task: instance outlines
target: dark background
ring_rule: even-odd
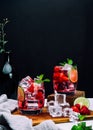
[[[7,35],[6,38],[8,42],[6,46],[7,50],[12,50],[12,64],[15,70],[16,74],[15,78],[17,83],[23,78],[28,75],[33,78],[42,73],[47,77],[51,79],[51,82],[45,84],[46,95],[53,93],[52,77],[53,71],[53,67],[64,61],[68,58],[72,58],[76,65],[77,63],[79,76],[78,85],[77,89],[86,91],[86,97],[93,97],[92,91],[93,83],[93,57],[92,59],[93,51],[93,0],[0,0],[0,19],[7,18],[11,21],[6,26],[6,31]],[[14,88],[13,84],[6,87]],[[1,83],[0,89],[2,89],[2,85]]]

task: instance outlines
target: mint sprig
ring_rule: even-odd
[[[73,125],[71,129],[72,130],[92,130],[92,125],[88,126],[86,126],[86,122],[81,122],[76,125]]]
[[[73,60],[69,58],[67,58],[67,61],[62,63],[58,63],[63,66],[66,64],[72,65],[73,64]]]
[[[58,63],[62,66],[64,66],[66,64],[72,65],[73,67],[73,68],[77,69],[77,65],[73,65],[73,60],[69,58],[68,57],[66,62]]]
[[[37,83],[50,82],[50,79],[46,78],[45,80],[44,78],[44,74],[40,74],[39,76],[36,76],[35,82]]]

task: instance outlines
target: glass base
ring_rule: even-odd
[[[20,110],[22,114],[26,114],[33,115],[37,115],[41,113],[42,112],[41,108],[40,110],[30,110],[24,109],[26,110],[22,109]]]

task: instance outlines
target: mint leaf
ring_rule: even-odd
[[[44,74],[40,74],[42,75],[37,76],[37,78],[42,80],[44,76]]]
[[[72,59],[67,58],[67,63],[71,65],[73,64],[73,63]]]
[[[92,126],[87,126],[85,130],[92,130]]]
[[[50,82],[50,79],[46,78],[47,79],[42,79],[44,78],[44,74],[40,74],[39,76],[36,76],[35,81],[37,83]]]
[[[78,126],[82,126],[82,128],[86,128],[86,122],[80,122],[79,124],[78,122]]]
[[[69,58],[68,57],[66,62],[58,63],[62,66],[64,66],[66,64],[73,65],[73,60]]]
[[[86,126],[86,122],[81,122],[76,125],[73,125],[71,129],[72,130],[92,130],[92,125],[88,126]]]
[[[51,81],[47,78],[47,79],[42,80],[45,82],[49,82]]]
[[[77,126],[75,125],[73,125],[71,129],[72,130],[77,130]]]
[[[63,66],[67,63],[65,62],[61,63],[58,63],[62,66]]]
[[[43,83],[43,81],[39,79],[35,79],[35,82],[39,84],[42,83]]]
[[[80,121],[84,120],[86,116],[84,115],[78,115],[78,117]]]

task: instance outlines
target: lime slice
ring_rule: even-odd
[[[74,106],[76,104],[80,104],[80,106],[83,106],[84,105],[89,108],[90,104],[89,100],[87,98],[83,97],[79,97],[75,99],[74,102]]]
[[[24,91],[22,87],[18,86],[18,100],[22,102],[25,100],[25,96]]]

